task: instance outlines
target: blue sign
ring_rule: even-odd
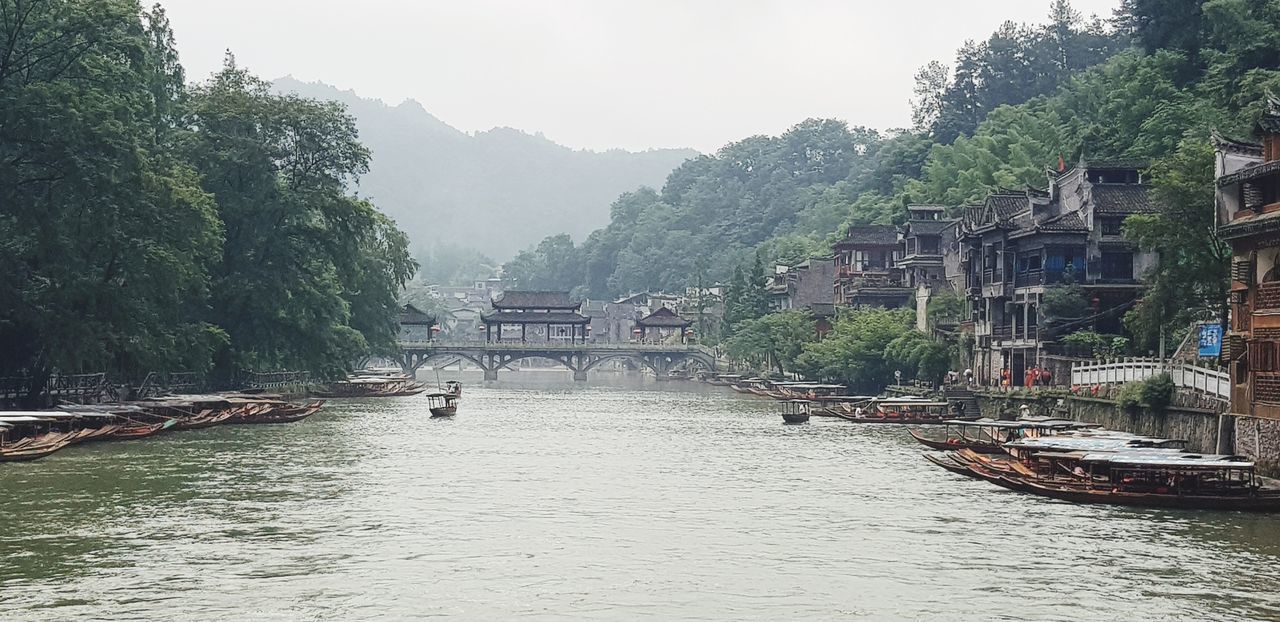
[[[1199,337],[1199,356],[1209,358],[1219,357],[1221,353],[1223,331],[1221,325],[1217,324],[1201,325]]]

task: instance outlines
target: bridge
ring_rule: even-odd
[[[499,370],[525,359],[540,358],[557,362],[573,372],[574,381],[586,381],[588,372],[603,363],[611,361],[627,361],[638,367],[650,369],[659,379],[668,378],[672,370],[681,368],[715,370],[715,357],[711,350],[703,346],[630,343],[577,343],[471,342],[401,341],[401,358],[399,362],[405,371],[413,373],[432,360],[465,360],[479,367],[484,373],[484,380],[497,380]]]

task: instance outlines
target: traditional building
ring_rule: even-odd
[[[813,311],[814,305],[829,305],[834,303],[834,293],[832,285],[836,275],[835,260],[829,256],[824,258],[812,258],[793,266],[777,266],[767,285],[770,301],[770,309],[775,312],[796,309]]]
[[[1043,346],[1061,333],[1088,328],[1103,333],[1121,333],[1123,313],[1134,305],[1141,288],[1137,279],[1156,264],[1157,254],[1141,251],[1122,236],[1122,223],[1129,215],[1154,212],[1147,185],[1142,182],[1143,162],[1081,162],[1071,170],[1049,173],[1049,190],[1002,191],[989,196],[981,207],[967,208],[958,229],[956,251],[960,254],[976,340],[975,371],[980,382],[998,383],[1007,369],[1012,386],[1021,386],[1025,369],[1042,365]],[[1052,332],[1041,330],[1043,300],[1048,289],[1071,283],[1081,284],[1091,311],[1086,317],[1056,326]]]
[[[901,258],[897,260],[896,266],[902,270],[903,285],[915,289],[922,287],[933,287],[939,285],[944,276],[943,265],[942,238],[943,231],[955,221],[945,218],[945,210],[944,206],[928,205],[913,205],[908,207],[908,222],[900,228],[903,249]]]
[[[891,225],[859,225],[850,228],[845,238],[835,243],[835,304],[849,307],[874,307],[897,308],[907,304],[912,290],[903,284],[901,269],[895,265],[902,255],[897,228]]]
[[[571,301],[568,292],[509,290],[492,299],[492,310],[482,316],[486,342],[505,341],[567,343],[585,342],[588,337],[590,320],[578,312],[582,304]]]
[[[399,329],[398,340],[402,343],[419,343],[428,342],[433,339],[433,327],[437,319],[407,303],[401,310],[399,317]]]
[[[1270,98],[1267,112],[1254,127],[1260,144],[1215,137],[1217,152],[1215,171],[1217,176],[1216,207],[1219,235],[1232,246],[1230,297],[1231,317],[1223,355],[1229,361],[1232,386],[1231,414],[1280,419],[1280,252],[1280,102]]]
[[[636,324],[639,340],[646,342],[672,343],[670,342],[686,343],[692,322],[683,318],[667,307],[660,307],[645,317],[636,320]]]

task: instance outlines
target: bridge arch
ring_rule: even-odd
[[[416,353],[410,352],[405,354],[402,366],[408,373],[413,374],[429,361],[442,358],[459,358],[467,361],[483,369],[488,369],[481,360],[465,352],[442,351],[440,352]]]

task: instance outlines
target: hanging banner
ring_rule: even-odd
[[[1223,331],[1221,325],[1217,324],[1201,325],[1199,337],[1199,356],[1203,358],[1216,358],[1220,356],[1221,352]]]

